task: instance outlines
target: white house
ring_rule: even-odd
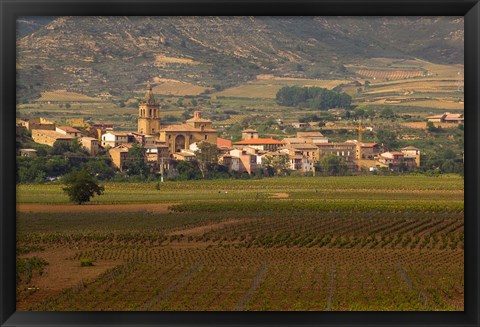
[[[110,132],[108,132],[102,135],[102,141],[101,145],[104,147],[108,146],[113,147],[117,146],[121,144],[125,144],[128,143],[128,134],[126,133]]]

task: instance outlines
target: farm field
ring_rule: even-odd
[[[313,86],[331,89],[340,84],[349,82],[345,80],[326,80],[304,79],[269,77],[260,76],[260,77],[253,81],[215,93],[213,94],[219,97],[228,97],[251,98],[261,98],[274,99],[278,90],[285,86],[290,86],[311,87]]]
[[[42,93],[41,97],[36,101],[44,102],[48,101],[63,102],[75,101],[84,102],[98,102],[100,99],[87,96],[86,95],[74,92],[69,92],[65,90],[56,90],[54,91],[50,91]]]
[[[91,203],[79,206],[68,203],[60,185],[17,185],[17,310],[63,311],[96,310],[154,311],[159,310],[255,310],[304,311],[395,310],[416,311],[420,310],[461,311],[464,305],[463,179],[458,177],[390,176],[358,176],[352,177],[292,177],[255,180],[222,180],[179,182],[164,182],[158,191],[153,183],[106,183],[104,195],[93,198]]]

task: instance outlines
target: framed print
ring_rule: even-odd
[[[479,116],[478,111],[479,6],[477,1],[423,1],[346,1],[256,2],[212,1],[103,1],[92,4],[85,1],[2,1],[1,177],[1,326],[178,325],[269,325],[368,326],[374,324],[479,326],[478,215]]]

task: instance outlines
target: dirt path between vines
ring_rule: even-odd
[[[170,206],[177,203],[142,203],[120,204],[92,204],[92,203],[80,205],[72,204],[41,204],[21,203],[16,206],[17,212],[25,212],[48,213],[54,212],[57,213],[69,213],[74,212],[78,213],[91,212],[143,212],[166,213],[170,212],[169,207]]]
[[[194,236],[198,236],[203,234],[207,232],[223,228],[232,225],[234,225],[251,221],[251,219],[234,219],[215,223],[213,223],[196,227],[189,228],[181,230],[177,230],[172,232],[166,235],[175,235]]]

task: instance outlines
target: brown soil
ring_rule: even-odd
[[[249,220],[243,219],[232,219],[234,220],[229,220],[217,223],[214,223],[206,225],[190,228],[182,230],[177,230],[167,235],[178,235],[182,234],[185,236],[197,236],[213,230],[224,228],[224,227],[237,224],[246,222]]]
[[[67,258],[73,256],[77,250],[62,248],[48,250],[39,252],[30,253],[21,257],[27,257],[36,256],[45,259],[49,264],[44,267],[44,271],[42,275],[33,277],[31,283],[27,286],[33,288],[39,288],[36,292],[18,302],[17,303],[17,310],[26,310],[31,303],[38,303],[47,297],[52,296],[60,292],[64,289],[77,285],[82,281],[90,280],[95,278],[108,269],[112,268],[122,263],[120,260],[101,260],[95,261],[93,266],[87,267],[81,267],[79,261],[75,260],[67,260]]]
[[[41,213],[56,212],[60,213],[79,212],[146,212],[144,211],[159,213],[167,213],[171,211],[167,208],[175,203],[163,203],[159,204],[151,203],[145,204],[141,203],[121,204],[92,204],[92,203],[80,205],[72,204],[37,204],[23,203],[21,204],[17,204],[17,212],[34,212]]]

